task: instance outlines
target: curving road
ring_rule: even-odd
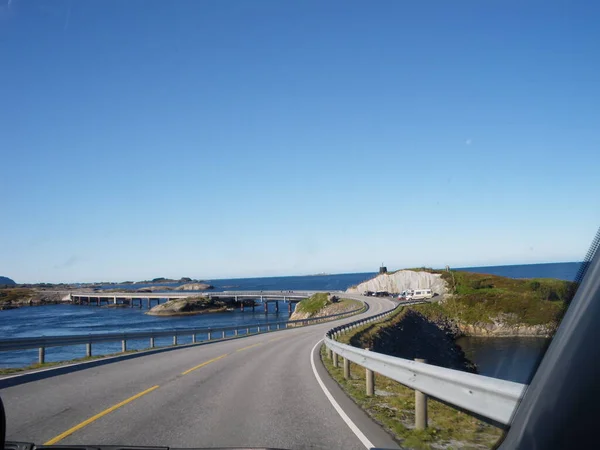
[[[329,323],[167,351],[102,365],[4,388],[0,392],[7,414],[7,440],[41,443],[49,442],[67,445],[122,445],[188,447],[228,447],[239,446],[296,449],[363,449],[367,447],[398,448],[388,435],[349,400],[327,374],[318,357],[318,343],[333,324]],[[347,294],[343,296],[365,300],[370,306],[367,316],[392,308],[393,302],[386,299]],[[347,417],[343,420],[324,391],[329,392]],[[355,320],[357,316],[334,323]],[[0,387],[6,384],[0,379]]]

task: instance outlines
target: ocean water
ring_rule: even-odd
[[[258,308],[253,314],[248,307],[244,312],[236,311],[214,314],[179,317],[160,317],[144,315],[145,309],[133,308],[100,308],[95,306],[61,305],[49,305],[0,311],[0,339],[40,336],[158,330],[181,328],[213,327],[260,323],[287,319],[287,305],[280,305],[280,312],[276,315],[273,304],[267,315]],[[205,280],[215,286],[215,291],[234,290],[343,290],[373,277],[377,273],[353,273],[347,274]],[[565,280],[573,280],[581,263],[556,263],[550,264],[464,268],[458,269],[518,278],[557,278]],[[0,367],[22,367],[37,361],[37,350],[0,352]],[[85,346],[47,348],[46,361],[56,361],[76,358],[85,356]],[[106,354],[120,351],[120,342],[94,345],[94,354]],[[146,348],[147,342],[130,341],[127,346],[132,349]],[[156,346],[171,344],[171,339],[156,340]],[[124,285],[129,289],[139,287],[143,285]],[[180,343],[186,343],[190,338],[181,338]],[[106,287],[115,288],[119,286],[111,285]],[[171,282],[170,286],[180,284]]]
[[[484,267],[473,267],[459,268],[455,270],[483,273],[513,278],[553,278],[568,281],[574,281],[582,262],[563,262],[561,263],[530,264],[524,265],[490,266]]]

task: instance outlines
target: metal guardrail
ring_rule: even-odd
[[[369,381],[369,371],[381,374],[419,392],[425,394],[462,409],[487,418],[504,425],[509,424],[515,409],[525,390],[527,385],[427,364],[361,349],[337,342],[335,339],[343,333],[363,325],[380,320],[390,315],[402,305],[387,312],[336,327],[327,332],[324,342],[336,367],[338,355],[344,358],[344,367],[345,375],[350,371],[347,367],[350,361],[367,369],[367,395],[373,395],[374,388],[368,384],[373,382],[373,376]]]
[[[45,349],[49,347],[55,347],[79,345],[86,345],[86,356],[92,356],[92,344],[103,342],[122,342],[122,352],[127,351],[127,340],[149,339],[149,348],[155,348],[155,338],[168,337],[173,337],[173,345],[178,345],[178,337],[187,336],[192,336],[192,343],[202,342],[241,336],[252,335],[300,326],[306,326],[311,324],[324,322],[353,315],[368,310],[368,305],[364,303],[362,307],[349,311],[321,317],[303,319],[299,320],[243,324],[237,326],[219,327],[215,328],[211,327],[163,330],[154,330],[138,332],[77,335],[47,336],[16,338],[0,340],[0,352],[33,349],[39,349],[38,363],[45,363]],[[198,341],[197,335],[206,335],[207,339],[203,341]]]

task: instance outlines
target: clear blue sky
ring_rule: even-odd
[[[140,1],[0,0],[0,273],[19,282],[121,280],[162,276],[211,278],[376,270],[382,261],[391,269],[409,266],[467,266],[580,260],[600,224],[600,35],[598,2],[492,1]]]

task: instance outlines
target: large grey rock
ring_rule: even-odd
[[[401,270],[394,273],[380,274],[372,279],[359,284],[358,286],[350,288],[345,292],[362,294],[367,291],[386,291],[392,293],[399,293],[408,289],[431,289],[435,293],[442,295],[447,292],[446,282],[442,279],[440,274],[433,274],[428,272],[420,271]]]

